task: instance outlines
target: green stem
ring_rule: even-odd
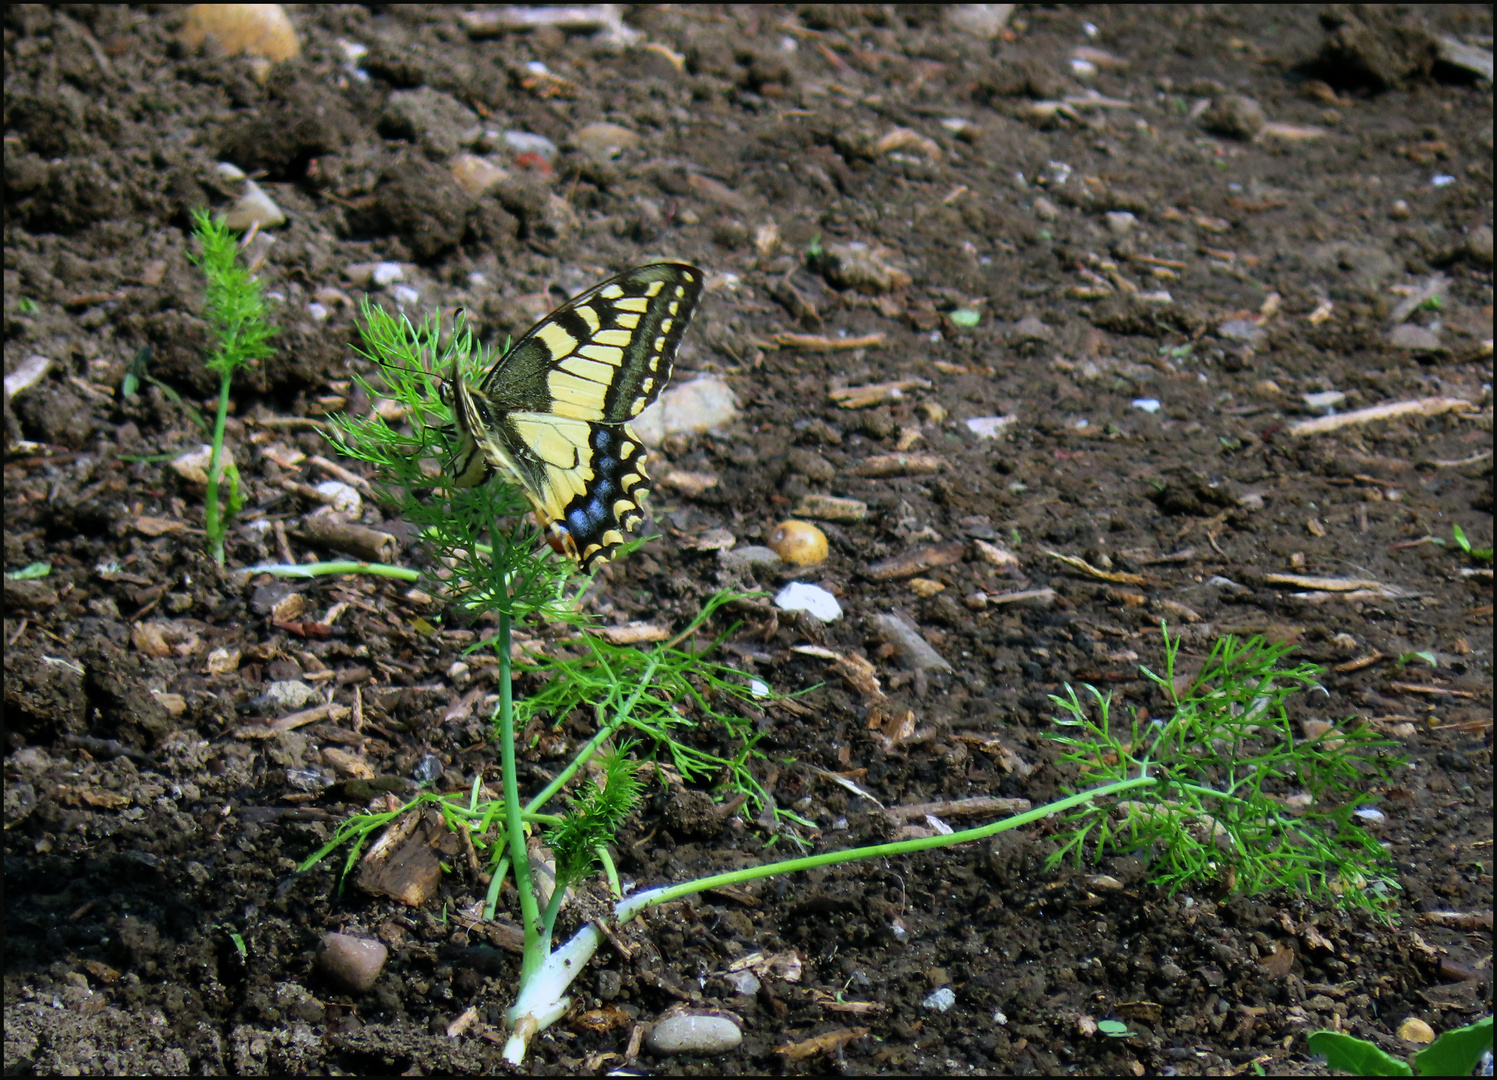
[[[564,899],[569,883],[559,877],[554,882],[554,889],[542,918],[544,929],[543,936],[548,942],[551,938],[557,916]]]
[[[642,694],[648,687],[653,673],[659,662],[658,655],[652,655],[642,674],[632,695],[620,708],[613,718],[598,731],[564,769],[539,793],[526,805],[526,812],[537,811],[560,791],[563,787],[619,728],[625,724]]]
[[[626,921],[646,909],[710,889],[736,885],[757,879],[871,858],[897,856],[979,840],[1013,828],[1021,827],[1057,813],[1135,788],[1151,786],[1158,782],[1154,777],[1144,776],[1094,788],[987,825],[962,831],[898,842],[842,850],[745,868],[651,891],[621,902],[617,908],[619,921]]]
[[[498,633],[501,763],[510,853],[520,899],[525,950],[522,963],[521,986],[545,959],[549,943],[542,938],[538,907],[533,890],[517,783],[511,673],[511,625],[509,612],[501,612]]]
[[[606,845],[598,845],[597,852],[599,860],[603,868],[610,890],[611,895],[615,900],[622,899],[622,888],[616,866]]]
[[[223,543],[226,523],[222,521],[219,500],[219,468],[230,394],[231,374],[226,370],[222,376],[215,424],[212,439],[206,492],[205,527],[210,546],[210,554],[221,567],[225,562]]]
[[[307,578],[326,575],[364,573],[414,582],[420,579],[420,573],[415,570],[386,564],[347,560],[300,564],[288,564],[282,563],[260,564],[246,568],[244,572],[251,575],[265,573],[280,577]]]

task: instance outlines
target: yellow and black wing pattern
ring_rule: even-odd
[[[520,337],[476,387],[466,385],[454,363],[451,394],[458,439],[450,466],[455,486],[466,487],[482,483],[496,468],[518,484],[529,500],[553,547],[579,562],[584,572],[609,557],[645,520],[641,501],[650,488],[643,445],[626,424],[657,398],[670,379],[675,353],[701,295],[704,276],[698,268],[680,263],[658,263],[633,268],[597,285],[551,313]]]

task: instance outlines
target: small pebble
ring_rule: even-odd
[[[1043,197],[1037,197],[1034,202],[1033,207],[1036,217],[1043,221],[1055,221],[1059,216],[1059,209],[1053,202]]]
[[[1398,1030],[1399,1038],[1409,1042],[1427,1044],[1433,1042],[1436,1036],[1432,1028],[1424,1021],[1416,1017],[1410,1017],[1401,1024]]]
[[[318,948],[317,965],[330,980],[355,993],[366,993],[373,987],[388,957],[388,948],[378,941],[339,933],[332,933],[324,936]]]
[[[1425,327],[1410,323],[1404,323],[1394,328],[1389,334],[1388,341],[1393,347],[1415,352],[1438,352],[1444,349],[1438,334]]]
[[[950,987],[942,987],[934,991],[923,1000],[922,1004],[925,1008],[935,1010],[944,1013],[956,1004],[956,995]]]
[[[735,1048],[742,1043],[742,1033],[736,1024],[725,1016],[684,1014],[669,1017],[657,1023],[648,1037],[648,1046],[656,1054],[709,1054],[722,1053]]]
[[[775,596],[775,604],[783,610],[792,611],[804,611],[825,622],[833,621],[841,617],[843,611],[836,597],[829,592],[817,586],[799,582],[791,582]]]
[[[976,417],[967,419],[965,423],[969,431],[981,438],[995,438],[1008,426],[1015,420],[1014,416],[998,416],[994,417]]]
[[[1250,140],[1255,137],[1267,121],[1266,113],[1254,99],[1241,95],[1228,95],[1215,100],[1202,117],[1202,124],[1208,131],[1241,140]]]
[[[1347,396],[1345,392],[1336,390],[1302,394],[1302,398],[1308,407],[1314,410],[1328,413],[1343,402]]]
[[[622,152],[637,147],[641,141],[641,135],[619,125],[600,121],[585,126],[572,135],[571,142],[586,156],[596,161],[606,161],[616,157]]]
[[[287,220],[285,214],[262,188],[252,181],[246,180],[244,193],[235,205],[221,219],[223,224],[233,231],[247,231],[252,225],[264,230],[276,228]]]
[[[298,710],[320,700],[317,690],[301,680],[278,680],[269,684],[263,697],[266,705],[272,708]]]
[[[667,389],[654,404],[646,408],[633,422],[634,430],[647,445],[657,445],[668,435],[676,433],[696,434],[727,425],[737,415],[738,407],[734,393],[725,378],[709,375]]]
[[[728,983],[737,993],[749,996],[756,995],[761,987],[761,982],[753,972],[745,969],[727,974],[725,979]]]
[[[1217,332],[1220,336],[1229,340],[1246,342],[1250,344],[1257,342],[1263,335],[1264,331],[1256,322],[1250,319],[1236,319],[1223,322],[1217,328]]]
[[[1137,220],[1134,214],[1126,211],[1112,211],[1105,214],[1108,227],[1116,235],[1124,235],[1133,230]]]
[[[1490,225],[1481,225],[1472,229],[1468,235],[1465,247],[1468,255],[1472,260],[1486,266],[1491,266],[1493,262],[1493,233]]]
[[[749,545],[730,550],[720,550],[718,556],[719,562],[724,568],[737,571],[768,570],[777,569],[783,565],[782,560],[772,549],[759,545]]]
[[[1389,212],[1390,216],[1393,220],[1403,221],[1409,219],[1411,215],[1411,209],[1408,203],[1401,199],[1394,202]]]
[[[340,481],[330,480],[318,484],[316,489],[320,495],[329,500],[328,504],[335,510],[343,513],[354,514],[359,512],[361,505],[361,497],[358,491],[350,485]]]
[[[828,554],[828,541],[823,531],[811,524],[795,520],[787,520],[776,526],[768,540],[768,546],[786,563],[798,566],[811,566],[824,562]]]
[[[1053,339],[1054,334],[1050,327],[1037,317],[1031,315],[1023,318],[1015,325],[1009,339],[1017,344],[1029,341],[1049,341]]]
[[[1134,399],[1131,406],[1151,414],[1156,413],[1160,410],[1161,404],[1157,399],[1149,398]]]

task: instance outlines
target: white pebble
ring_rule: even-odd
[[[974,434],[981,438],[995,438],[1016,419],[1012,416],[996,416],[994,417],[978,417],[970,418],[965,421],[967,428]]]
[[[706,1054],[721,1053],[735,1048],[742,1043],[742,1033],[736,1024],[724,1016],[684,1014],[669,1017],[657,1023],[649,1035],[648,1042],[651,1050],[658,1054]]]
[[[335,510],[345,513],[357,513],[361,505],[361,499],[358,491],[351,486],[340,481],[330,480],[318,484],[316,490],[328,500],[328,504]]]
[[[805,611],[824,622],[834,621],[842,616],[843,611],[836,597],[826,590],[814,585],[798,582],[791,582],[774,597],[776,605],[786,611]]]
[[[402,279],[403,271],[400,263],[387,261],[375,264],[372,273],[372,278],[376,284],[383,286]]]
[[[923,1000],[922,1004],[925,1008],[932,1009],[943,1013],[949,1010],[956,1003],[956,995],[950,987],[942,987],[934,991]]]
[[[391,289],[391,296],[400,307],[418,304],[420,296],[418,291],[408,285],[400,284]]]
[[[1149,398],[1134,399],[1131,406],[1151,414],[1158,412],[1161,407],[1161,403],[1157,399]]]

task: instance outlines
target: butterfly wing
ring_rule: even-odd
[[[645,449],[626,423],[655,400],[670,378],[675,352],[701,294],[702,273],[693,266],[661,262],[631,269],[594,287],[547,316],[524,334],[474,389],[454,377],[459,442],[452,466],[459,487],[481,482],[494,467],[518,481],[556,545],[588,569],[611,554],[644,520],[641,501],[649,489]]]

